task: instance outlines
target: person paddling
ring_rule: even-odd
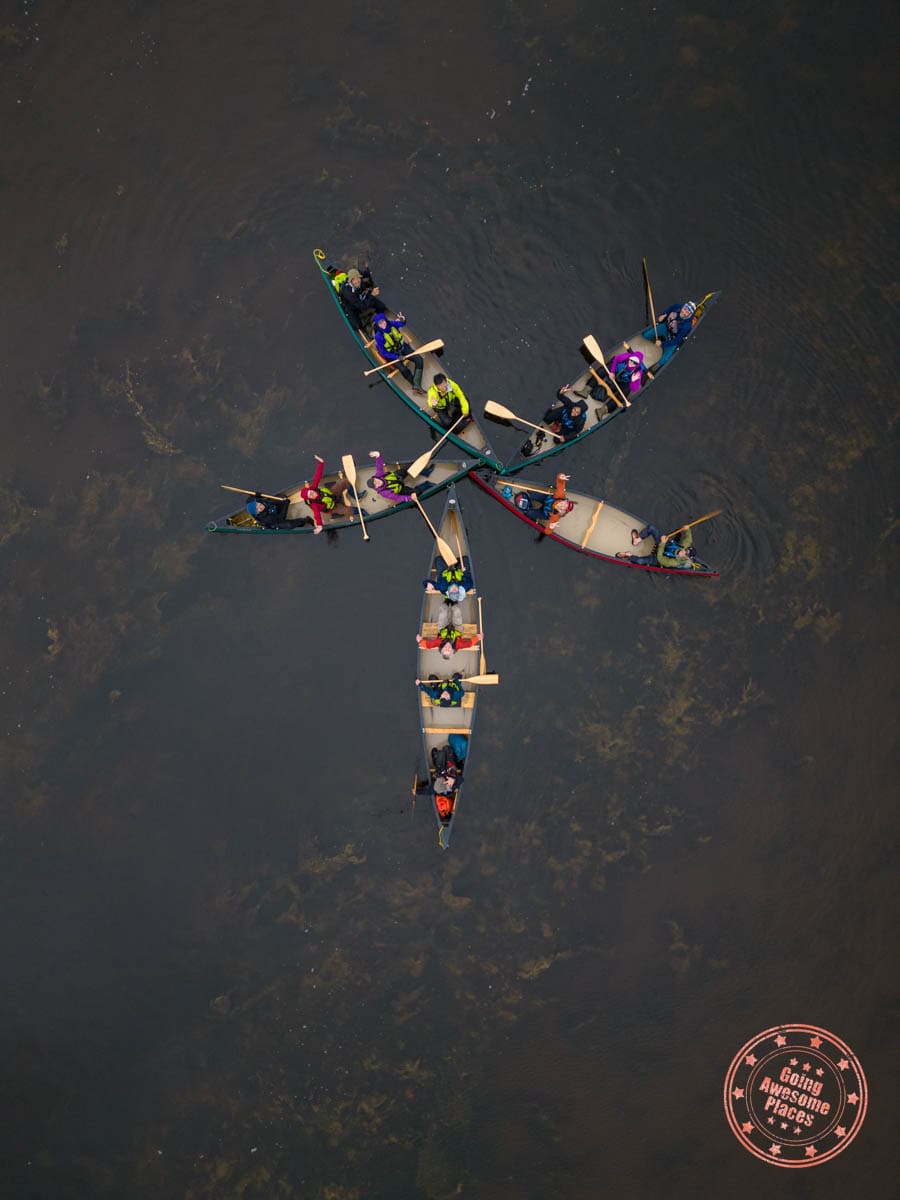
[[[315,455],[318,465],[311,484],[301,489],[300,498],[308,504],[313,513],[314,535],[323,532],[323,514],[349,517],[355,515],[356,509],[344,501],[343,497],[349,486],[347,479],[341,479],[329,486],[325,486],[320,483],[324,469],[324,461],[320,456]],[[366,492],[357,492],[358,497]]]
[[[654,372],[666,363],[692,331],[697,305],[691,299],[680,304],[672,305],[656,318],[657,322],[655,326],[643,331],[643,336],[650,341],[661,339],[663,344],[662,355],[653,369]]]
[[[648,537],[654,540],[654,550],[649,554],[637,555],[624,551],[617,552],[616,557],[627,560],[635,565],[648,566],[658,566],[670,569],[694,569],[693,550],[693,537],[691,528],[683,529],[673,536],[661,535],[657,526],[648,523],[642,530],[631,529],[631,545],[636,546]]]

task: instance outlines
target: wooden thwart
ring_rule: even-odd
[[[590,522],[581,542],[581,547],[584,548],[593,532],[597,522],[600,512],[604,506],[605,501],[601,499],[598,503],[592,516]]]
[[[439,628],[437,621],[433,622],[423,622],[421,632],[422,638],[433,638],[437,636]],[[462,627],[462,636],[465,638],[473,637],[478,631],[477,626],[473,623],[464,623]]]

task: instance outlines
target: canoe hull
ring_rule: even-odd
[[[476,686],[468,690],[464,706],[443,708],[436,706],[417,688],[417,695],[420,712],[425,769],[431,783],[434,778],[431,750],[446,745],[450,734],[458,734],[466,738],[468,749],[465,760],[463,785],[458,789],[454,809],[449,822],[441,822],[432,794],[432,805],[438,829],[438,841],[441,849],[447,849],[459,810],[466,776],[470,768],[472,735],[478,699]],[[479,673],[480,649],[476,647],[457,651],[450,660],[443,660],[438,649],[424,650],[420,648],[417,655],[417,678],[426,680],[432,673],[443,679],[458,671],[465,677]],[[455,487],[451,486],[438,532],[458,557],[466,559],[473,581],[477,582],[470,558],[467,536],[460,511]],[[443,595],[424,592],[419,631],[429,630],[437,623],[438,612],[443,602]],[[466,634],[470,634],[478,627],[477,597],[470,592],[458,605]],[[427,578],[433,580],[445,564],[435,548],[429,557]]]
[[[361,500],[364,520],[367,524],[416,506],[411,499],[395,504],[380,497],[368,483],[372,467],[371,460],[365,458],[365,467],[357,462],[358,488],[366,491]],[[267,529],[260,526],[242,508],[207,524],[207,532],[286,536],[300,534],[312,534],[312,525],[289,529]],[[466,475],[472,466],[470,462],[440,460],[433,463],[430,475],[412,482],[429,484],[428,490],[421,493],[420,500],[424,500],[449,486]],[[285,490],[284,494],[293,499],[287,515],[291,519],[312,518],[312,509],[298,497],[301,488],[308,485],[304,483]],[[359,524],[359,517],[332,517],[326,514],[322,519],[326,529],[335,530]],[[323,477],[321,482],[327,486],[333,484],[339,476],[332,473]],[[392,467],[410,467],[410,462],[386,464]],[[348,502],[352,502],[352,490],[347,491]]]
[[[485,479],[472,470],[470,477],[477,485],[520,519],[549,538],[590,557],[638,570],[691,578],[719,578],[719,572],[696,560],[693,570],[638,564],[616,557],[616,551],[646,555],[653,551],[652,540],[648,538],[635,546],[631,545],[630,530],[644,528],[647,523],[645,519],[600,499],[568,490],[568,498],[576,502],[576,508],[560,520],[554,531],[547,531],[543,525],[523,514],[512,502],[512,498],[503,496],[501,489],[547,493],[548,486],[496,474]]]

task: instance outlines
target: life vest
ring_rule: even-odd
[[[319,495],[317,500],[313,502],[318,504],[328,512],[335,507],[336,501],[332,492],[326,487],[319,485],[316,490],[318,491]]]
[[[465,569],[458,565],[451,567],[445,566],[441,572],[439,577],[444,580],[449,584],[461,584],[465,575]]]
[[[677,334],[680,322],[680,318],[677,309],[675,312],[669,313],[666,319],[667,331],[667,335],[670,339]]]
[[[435,793],[435,804],[438,815],[441,820],[448,820],[452,814],[453,810],[453,800],[451,795]]]
[[[389,470],[384,472],[383,477],[383,486],[395,494],[400,495],[403,491],[403,483],[395,471]]]
[[[332,277],[332,284],[337,294],[340,294],[341,286],[347,281],[348,276],[346,271],[337,271]]]
[[[456,641],[462,636],[461,631],[453,627],[443,627],[439,632],[439,636],[443,644],[448,642],[455,647]]]
[[[400,356],[404,343],[403,331],[389,326],[388,332],[382,334],[383,343],[387,350]]]
[[[428,390],[427,400],[430,407],[437,411],[449,410],[451,414],[458,410],[459,415],[464,415],[468,410],[468,406],[463,407],[465,398],[452,381],[447,380],[448,388],[447,393],[442,393],[434,383]]]
[[[663,550],[663,558],[676,559],[679,550],[685,549],[675,538],[671,538],[666,543]],[[690,548],[688,548],[688,560],[678,560],[680,561],[690,562]]]
[[[461,704],[462,698],[464,691],[461,683],[457,680],[452,679],[441,681],[432,681],[435,687],[440,687],[440,692],[447,691],[450,693],[450,700],[441,702],[440,698],[432,698],[432,706],[457,706]]]

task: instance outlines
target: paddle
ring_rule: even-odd
[[[494,685],[499,683],[499,674],[490,673],[463,677],[458,682],[465,683],[471,683],[477,685]],[[448,680],[422,680],[417,678],[415,682],[417,686],[421,683],[432,684],[444,683],[451,682]]]
[[[413,350],[408,354],[381,364],[374,368],[365,371],[363,376],[368,376],[386,369],[391,369],[397,366],[397,364],[417,354],[422,354],[435,351],[444,348],[444,341],[440,339],[436,339]]]
[[[439,535],[430,521],[417,496],[414,492],[411,497],[415,502],[426,523],[431,531],[436,543],[439,552],[447,565],[452,567],[456,564],[457,559],[447,542]]]
[[[365,524],[362,508],[357,491],[356,482],[357,475],[355,463],[352,455],[342,455],[342,464],[344,472],[352,488],[361,523],[363,533],[364,541],[370,540]]]
[[[480,670],[482,674],[486,671],[486,659],[484,651],[482,605],[482,598],[480,593],[477,598],[478,602],[479,632],[481,633],[480,652]]]
[[[667,536],[670,539],[680,532],[697,525],[720,514],[723,510],[715,510],[691,522],[680,527]]]
[[[256,495],[255,489],[245,489],[234,487],[227,485],[219,485],[223,489],[252,496]],[[261,497],[278,501],[283,501],[286,497],[282,496],[277,496],[265,493],[258,493]]]
[[[413,462],[407,472],[408,476],[415,477],[419,475],[433,455],[440,446],[450,435],[459,423],[465,418],[461,415],[457,420],[438,441],[429,452],[422,455]]]
[[[650,308],[650,319],[653,324],[655,345],[661,346],[660,338],[656,335],[656,313],[654,305],[647,267],[646,258],[642,258],[642,268],[644,281]]]
[[[588,351],[604,368],[607,372],[608,376],[619,395],[625,407],[631,407],[631,403],[622,391],[615,377],[610,371],[607,365],[601,349],[595,338],[590,334],[584,336],[583,343]]]
[[[561,434],[554,433],[543,426],[532,423],[520,417],[504,406],[490,400],[485,403],[485,413],[505,420],[516,421],[535,429],[545,433],[549,433],[560,442],[564,440]]]

